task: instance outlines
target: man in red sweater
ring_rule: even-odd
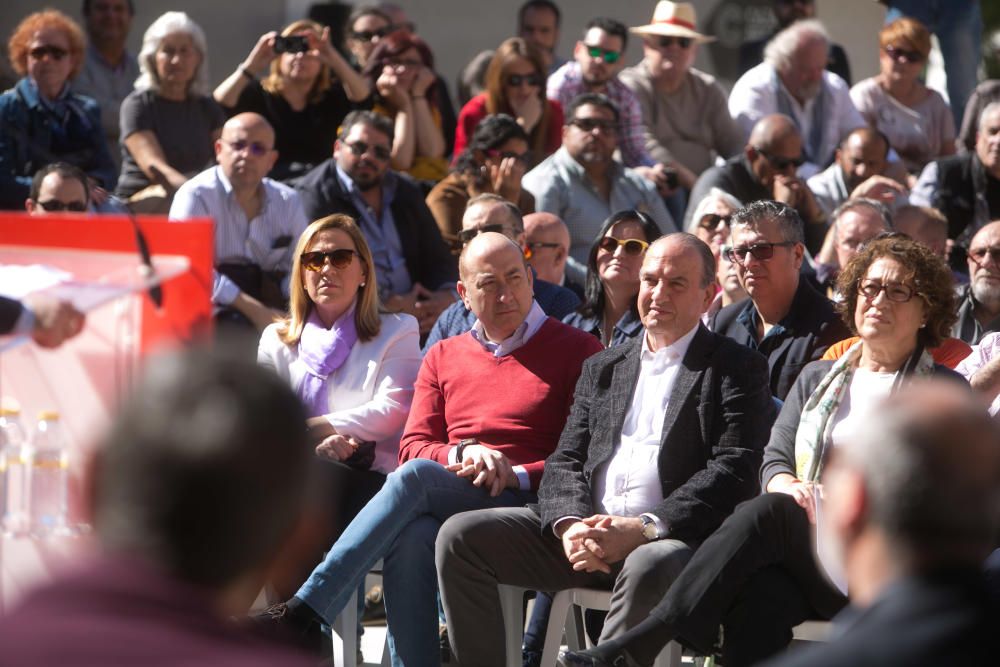
[[[436,665],[440,661],[434,547],[438,529],[447,518],[460,512],[495,507],[519,507],[534,501],[546,458],[555,448],[573,400],[573,392],[584,361],[602,348],[595,338],[546,316],[532,297],[532,277],[520,248],[500,233],[488,232],[475,237],[465,248],[460,259],[459,295],[478,319],[470,332],[441,341],[429,350],[417,378],[412,408],[400,446],[401,467],[389,475],[382,490],[358,514],[295,596],[272,611],[279,622],[298,630],[305,642],[320,633],[319,620],[332,624],[370,568],[383,558],[383,583],[393,664]]]

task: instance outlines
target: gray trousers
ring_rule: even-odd
[[[663,540],[641,545],[623,561],[613,565],[611,574],[575,572],[564,555],[561,542],[549,530],[542,532],[539,517],[528,508],[501,508],[456,514],[443,524],[436,542],[436,558],[441,596],[447,620],[453,657],[461,667],[503,667],[505,663],[504,629],[497,584],[507,584],[534,590],[555,591],[579,587],[602,588],[613,591],[610,609],[601,638],[602,642],[616,637],[646,618],[691,557],[694,548],[679,540]]]

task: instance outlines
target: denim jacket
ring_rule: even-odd
[[[0,95],[0,209],[20,209],[28,196],[33,175],[39,169],[52,162],[63,161],[76,165],[107,189],[113,189],[117,179],[117,173],[101,127],[99,107],[91,98],[70,92],[65,94],[66,115],[61,119],[41,101],[36,87],[26,78],[22,78],[15,87]]]

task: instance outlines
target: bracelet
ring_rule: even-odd
[[[257,81],[257,77],[244,66],[242,64],[239,68],[240,73],[251,81]]]

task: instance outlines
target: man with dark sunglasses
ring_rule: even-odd
[[[215,145],[217,164],[186,181],[174,196],[169,215],[171,220],[185,220],[197,217],[208,217],[214,220],[214,270],[212,299],[215,307],[215,320],[221,325],[252,326],[260,331],[287,310],[288,283],[295,243],[308,224],[299,194],[290,187],[266,177],[277,159],[274,131],[266,119],[255,112],[237,114],[226,122]]]
[[[770,389],[775,397],[784,400],[805,364],[821,358],[827,347],[851,335],[830,301],[799,275],[805,252],[802,220],[794,209],[783,203],[765,200],[751,203],[735,213],[731,220],[731,246],[728,250],[729,259],[735,263],[738,279],[750,298],[720,309],[710,329],[760,352],[768,358]]]
[[[31,215],[44,215],[64,212],[81,213],[87,211],[90,199],[90,187],[86,174],[76,166],[61,162],[56,162],[42,168],[34,175],[29,196],[25,203],[25,210]]]
[[[952,329],[952,336],[959,338],[972,345],[978,344],[985,335],[994,331],[1000,331],[1000,219],[983,226],[971,239],[967,254],[967,261],[969,276],[969,284],[957,288],[959,300],[958,319]]]
[[[584,93],[573,100],[567,108],[561,148],[524,176],[522,184],[535,198],[536,210],[553,213],[566,222],[571,234],[570,264],[583,275],[590,248],[604,220],[617,210],[638,209],[649,214],[664,231],[675,231],[676,227],[664,204],[663,199],[652,183],[614,158],[614,153],[619,141],[619,109],[607,96],[594,93]]]
[[[814,175],[831,163],[836,149],[844,135],[852,129],[868,125],[851,100],[848,87],[844,80],[826,70],[829,48],[829,36],[821,23],[813,19],[794,23],[777,34],[766,46],[764,61],[744,74],[734,85],[728,102],[729,112],[747,136],[761,117],[776,113],[787,115],[793,120],[800,133],[804,162],[798,172],[804,179]]]
[[[645,145],[655,160],[676,171],[678,184],[689,192],[698,175],[711,166],[717,156],[728,158],[738,153],[743,145],[742,133],[728,114],[726,106],[726,93],[715,78],[692,67],[700,45],[716,39],[696,31],[697,17],[692,3],[658,2],[651,24],[630,28],[630,32],[642,36],[644,60],[622,72],[621,80],[635,94],[641,108],[645,132]]]
[[[585,92],[604,94],[618,107],[620,115],[619,132],[619,145],[623,163],[650,180],[665,193],[670,192],[666,169],[647,152],[642,111],[634,93],[619,80],[618,75],[624,64],[624,54],[628,41],[626,27],[614,19],[599,17],[588,22],[581,40],[576,43],[572,60],[548,77],[547,96],[567,108],[574,98]]]
[[[710,168],[701,175],[692,191],[685,219],[685,228],[689,228],[691,218],[697,205],[714,187],[730,194],[741,201],[775,200],[793,207],[805,223],[805,244],[813,254],[819,251],[826,234],[826,215],[804,180],[796,176],[796,169],[803,161],[801,136],[792,119],[779,113],[762,118],[755,126],[748,142],[741,154],[730,159],[723,165]]]
[[[334,155],[294,182],[301,196],[308,219],[313,220],[337,213],[349,215],[356,220],[371,249],[383,305],[390,310],[414,315],[419,321],[422,334],[428,333],[443,310],[456,300],[453,288],[457,275],[456,261],[444,241],[419,185],[407,175],[389,169],[394,132],[392,122],[385,117],[369,111],[354,111],[344,119],[334,149]]]

